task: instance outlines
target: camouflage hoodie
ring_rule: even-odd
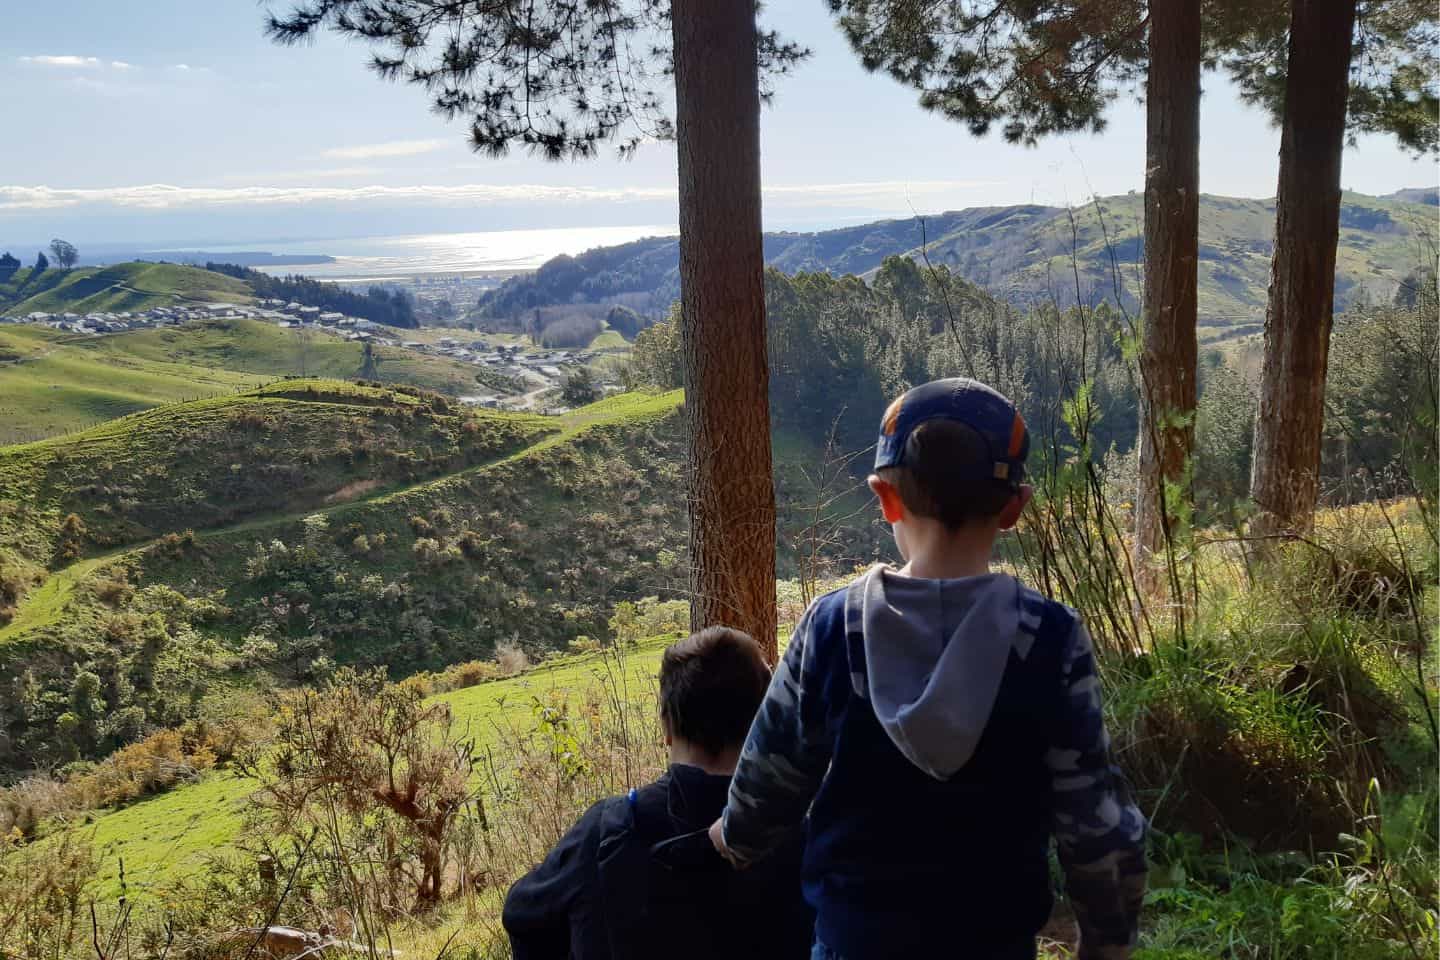
[[[1000,574],[944,581],[910,578],[877,567],[845,589],[817,600],[797,627],[759,712],[736,770],[724,818],[724,839],[737,861],[760,859],[811,812],[806,864],[848,863],[853,875],[832,880],[807,875],[807,891],[824,933],[825,918],[868,914],[893,929],[915,911],[898,910],[894,924],[867,897],[882,899],[897,877],[938,869],[925,884],[955,890],[961,876],[946,878],[941,851],[1013,850],[1014,868],[998,864],[992,882],[1046,886],[1043,857],[1033,865],[1032,837],[1054,836],[1081,934],[1081,960],[1127,957],[1135,941],[1144,889],[1146,823],[1110,756],[1091,641],[1075,613]],[[837,830],[847,829],[837,818],[863,820],[859,834],[894,833],[877,841],[870,868],[856,864],[854,841],[836,858],[823,849]],[[950,797],[1011,823],[1013,842],[956,820]],[[869,876],[876,882],[842,904],[822,902],[836,889],[864,887]],[[1005,769],[1008,762],[1024,782],[995,781],[980,768]],[[1033,737],[1022,744],[1006,738],[1028,724]],[[1024,922],[1043,923],[1048,896]],[[1034,813],[1009,814],[1007,804],[1017,803]],[[890,955],[881,946],[852,954]],[[1020,750],[1033,750],[1034,761],[1017,759]],[[900,757],[885,759],[886,742]]]

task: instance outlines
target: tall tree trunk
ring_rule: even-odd
[[[1334,282],[1341,196],[1340,179],[1356,0],[1293,0],[1276,206],[1275,241],[1265,329],[1265,350],[1250,491],[1259,512],[1253,530],[1261,534],[1308,531],[1317,501],[1325,380],[1334,301]]]
[[[754,0],[674,0],[672,14],[677,116],[682,334],[689,433],[688,475],[693,628],[723,623],[751,633],[773,662],[776,655],[775,570],[775,517],[770,438],[761,214],[757,46]]]
[[[1181,526],[1180,504],[1189,502],[1197,384],[1197,345],[1196,340],[1199,190],[1199,129],[1201,54],[1200,0],[1151,0],[1150,9],[1145,201],[1145,252],[1141,376],[1139,483],[1136,503],[1137,565],[1143,584],[1152,589],[1163,579],[1155,558],[1174,555],[1166,551]]]

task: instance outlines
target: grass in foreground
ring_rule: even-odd
[[[99,811],[86,816],[78,827],[102,855],[99,895],[102,900],[119,896],[121,863],[129,896],[143,896],[178,879],[201,874],[209,857],[228,853],[244,831],[246,800],[258,784],[233,770],[217,770],[199,780],[112,810]],[[533,726],[535,703],[581,702],[598,687],[614,679],[613,659],[591,654],[541,666],[514,677],[491,681],[432,697],[450,705],[460,726],[468,727],[479,751],[498,746],[504,735]],[[651,696],[660,654],[669,639],[655,638],[623,652],[623,681],[637,702]]]

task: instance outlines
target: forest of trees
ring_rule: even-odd
[[[371,286],[365,294],[355,293],[337,285],[298,275],[275,277],[260,271],[234,264],[207,262],[204,268],[248,282],[258,297],[280,299],[360,318],[393,327],[414,328],[420,326],[415,314],[414,299],[408,292],[398,289],[392,291],[380,286]]]
[[[774,269],[766,272],[771,417],[777,427],[820,438],[835,428],[842,451],[862,450],[874,441],[870,414],[903,390],[932,378],[961,373],[995,385],[1018,402],[1036,434],[1062,446],[1036,445],[1034,471],[1040,477],[1074,455],[1082,439],[1065,423],[1065,408],[1083,383],[1094,414],[1085,441],[1105,467],[1108,481],[1123,488],[1137,477],[1142,387],[1125,352],[1134,320],[1112,307],[1019,310],[940,268],[930,270],[905,258],[891,257],[868,285],[857,277],[812,273],[791,276]],[[1327,387],[1320,481],[1327,503],[1336,504],[1383,495],[1403,495],[1435,473],[1437,454],[1423,427],[1436,393],[1426,388],[1440,327],[1433,277],[1403,286],[1394,303],[1355,307],[1338,318],[1332,347],[1338,371]],[[1228,524],[1248,514],[1249,480],[1258,391],[1253,352],[1232,346],[1200,350],[1194,460],[1195,525]],[[632,386],[670,389],[683,383],[677,315],[639,335],[626,374]],[[1374,478],[1391,477],[1394,487],[1378,491]]]

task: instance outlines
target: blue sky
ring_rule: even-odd
[[[210,243],[552,226],[673,224],[676,155],[669,144],[647,145],[634,160],[552,164],[518,153],[500,161],[474,156],[464,146],[464,127],[431,115],[422,90],[380,81],[366,70],[364,47],[327,34],[311,47],[277,48],[261,36],[263,5],[251,0],[75,0],[56,10],[41,4],[8,4],[0,44],[0,90],[6,91],[6,130],[0,152],[0,247],[62,234],[79,242]],[[780,85],[774,106],[765,113],[762,144],[767,227],[799,229],[962,207],[1027,202],[1061,204],[1142,187],[1144,110],[1132,97],[1115,103],[1105,135],[1055,138],[1032,150],[1008,145],[995,135],[982,141],[916,106],[914,93],[862,70],[829,19],[823,0],[771,0],[764,20],[814,49],[814,57]],[[1278,134],[1261,113],[1239,104],[1221,75],[1207,75],[1202,130],[1202,188],[1207,192],[1257,198],[1274,194]],[[1413,160],[1382,138],[1366,138],[1344,155],[1344,186],[1372,194],[1437,183],[1434,160]]]

